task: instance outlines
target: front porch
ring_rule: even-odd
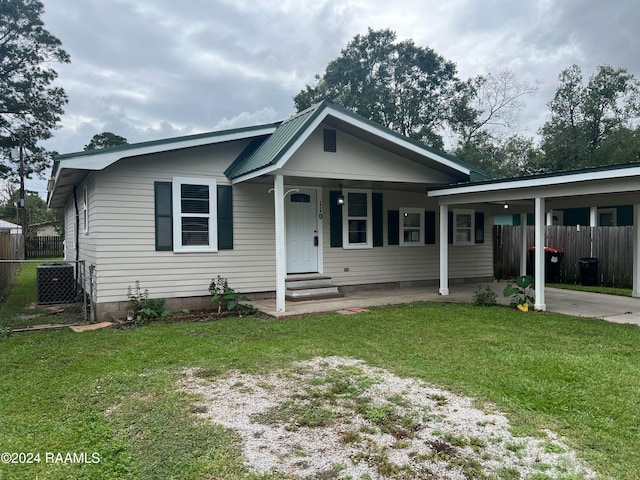
[[[253,305],[261,311],[273,316],[280,317],[304,315],[331,312],[343,310],[406,304],[424,301],[454,303],[472,303],[474,294],[478,289],[477,283],[451,285],[449,295],[439,295],[437,286],[369,290],[346,293],[343,298],[324,299],[300,302],[288,302],[286,312],[277,312],[275,298],[252,301]],[[550,288],[546,288],[547,311],[586,318],[597,318],[616,323],[630,323],[640,326],[640,298],[634,298]],[[503,297],[502,292],[507,282],[482,283],[482,288],[489,285],[495,291],[500,304],[507,306],[511,300]],[[521,313],[514,310],[514,315]]]

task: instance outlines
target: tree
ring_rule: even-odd
[[[445,59],[430,48],[419,47],[410,40],[396,42],[396,33],[390,30],[369,30],[366,35],[356,35],[338,57],[329,63],[323,75],[316,75],[316,85],[306,87],[293,98],[298,112],[325,99],[349,109],[395,131],[438,148],[444,147],[441,132],[451,115],[451,106],[463,87],[457,76],[455,64]]]
[[[512,71],[506,69],[496,74],[481,75],[466,81],[463,94],[459,96],[453,107],[453,114],[451,125],[454,133],[458,135],[458,146],[463,148],[477,140],[496,139],[503,138],[507,133],[517,130],[519,112],[523,109],[522,97],[537,93],[540,87],[540,81],[532,85],[527,82],[520,82]]]
[[[37,229],[35,225],[40,223],[51,222],[58,232],[62,232],[64,229],[63,221],[64,213],[62,210],[55,211],[48,208],[46,204],[36,192],[28,192],[25,198],[26,226],[25,233],[27,237],[35,236]],[[9,222],[19,224],[21,223],[18,214],[17,204],[18,200],[18,191],[13,193],[13,198],[9,198],[4,204],[0,205],[0,218]]]
[[[128,143],[126,138],[110,132],[103,132],[93,136],[88,144],[84,146],[84,151],[99,149],[116,146],[124,145]]]
[[[467,81],[461,94],[453,105],[450,125],[457,142],[453,154],[492,173],[503,176],[514,176],[528,173],[528,163],[539,155],[533,144],[533,139],[523,137],[517,133],[520,110],[523,108],[522,97],[536,93],[539,89],[539,81],[533,85],[518,80],[513,72],[505,69],[497,74],[480,75]]]
[[[19,156],[10,152],[21,144],[24,158],[24,175],[29,178],[33,173],[40,174],[50,165],[50,155],[43,148],[38,146],[38,142],[51,137],[51,130],[55,128],[63,112],[63,106],[68,102],[63,88],[51,86],[58,74],[49,66],[51,62],[69,63],[69,55],[62,47],[60,41],[46,30],[41,19],[44,9],[43,4],[37,0],[0,0],[0,178],[15,179],[19,176]]]
[[[624,69],[615,69],[607,65],[599,66],[595,74],[590,77],[588,83],[584,86],[581,67],[574,65],[562,71],[559,77],[561,84],[556,91],[554,98],[549,104],[550,116],[540,130],[542,137],[541,147],[544,152],[540,168],[547,171],[552,171],[638,161],[639,157],[637,124],[640,112],[639,94],[640,85],[636,79]]]

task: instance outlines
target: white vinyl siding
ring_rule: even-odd
[[[433,284],[436,289],[439,276],[439,244],[420,244],[409,248],[399,245],[388,245],[388,210],[399,210],[408,205],[423,211],[436,211],[436,230],[439,226],[439,208],[436,200],[428,198],[423,193],[376,189],[383,194],[384,224],[384,246],[367,249],[347,249],[330,247],[330,228],[328,214],[324,219],[324,274],[331,277],[334,284],[340,286],[398,283],[402,286],[404,282],[424,282]],[[489,278],[493,276],[493,256],[492,225],[491,221],[485,221],[484,230],[485,242],[462,248],[449,245],[449,280],[464,279]],[[326,188],[323,201],[326,205],[329,201],[328,189]],[[483,208],[477,205],[478,211]]]
[[[275,239],[273,196],[264,184],[239,184],[233,186],[233,207],[234,241],[233,250],[219,250],[215,255],[205,252],[177,255],[172,251],[155,251],[154,186],[156,181],[172,182],[178,165],[181,176],[191,178],[208,178],[216,181],[216,185],[228,185],[229,181],[222,173],[248,142],[239,142],[209,147],[203,147],[139,158],[127,163],[116,164],[98,173],[95,194],[101,201],[90,200],[90,210],[96,213],[91,219],[91,236],[99,236],[97,279],[98,285],[97,302],[126,301],[127,286],[139,281],[143,289],[149,289],[150,298],[174,298],[209,295],[208,288],[212,279],[219,275],[228,279],[231,287],[242,293],[275,291]]]

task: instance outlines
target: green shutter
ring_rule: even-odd
[[[384,237],[383,200],[383,194],[374,192],[372,195],[372,210],[373,246],[376,247],[384,246]]]
[[[399,210],[390,210],[387,212],[388,222],[388,245],[399,245]]]
[[[342,220],[342,205],[338,205],[338,198],[341,193],[340,191],[329,191],[329,201],[330,205],[329,209],[330,217],[330,247],[342,247],[343,243]]]
[[[436,244],[436,211],[425,211],[425,244]]]
[[[217,218],[218,240],[218,250],[224,250],[233,249],[233,205],[232,186],[228,185],[217,185]]]
[[[173,250],[173,235],[172,204],[172,182],[155,182],[154,186],[155,206],[155,243],[156,251],[169,251]]]
[[[453,244],[454,231],[454,227],[453,223],[454,219],[453,211],[449,211],[448,214],[448,244]]]
[[[484,243],[484,230],[485,226],[484,221],[485,215],[484,217],[484,212],[475,212],[475,243],[478,244]]]

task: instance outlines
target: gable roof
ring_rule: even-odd
[[[324,101],[294,115],[282,122],[274,133],[262,143],[250,145],[225,171],[225,175],[236,182],[242,181],[272,172],[282,167],[297,149],[322,122],[332,122],[339,126],[349,128],[361,135],[367,136],[369,140],[382,146],[395,148],[411,153],[412,159],[427,166],[453,174],[466,181],[471,180],[493,178],[490,174],[463,162],[456,158],[393,131],[355,113],[327,101]]]
[[[280,123],[276,123],[212,132],[137,143],[60,155],[55,158],[51,177],[48,184],[48,202],[50,207],[62,207],[64,203],[73,190],[73,186],[80,183],[88,171],[102,170],[122,159],[162,152],[214,144],[243,139],[266,137],[274,132]]]

